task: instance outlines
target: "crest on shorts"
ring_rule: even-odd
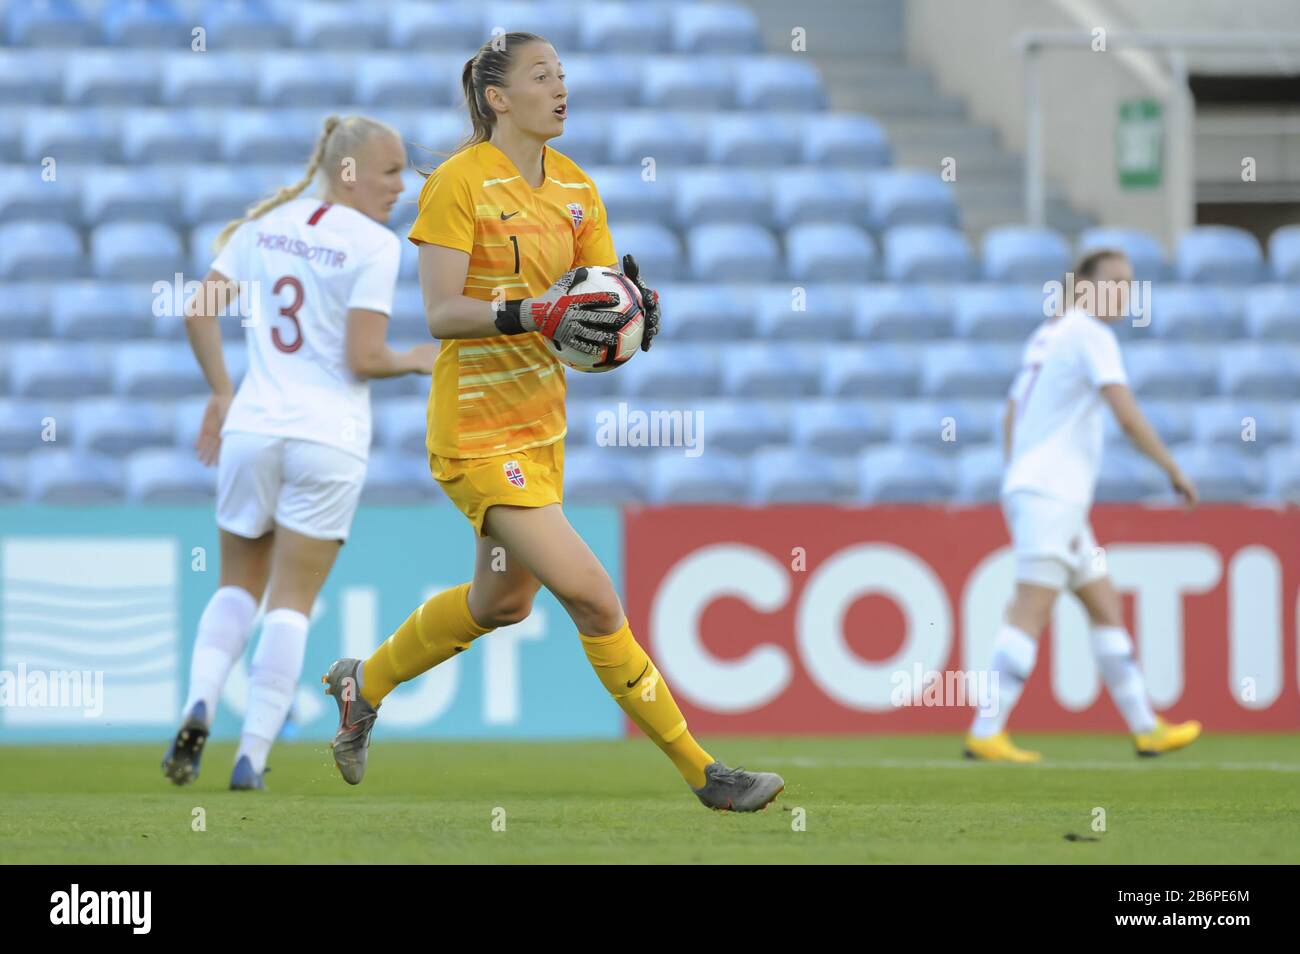
[[[570,203],[566,206],[571,216],[575,231],[581,226],[584,214],[583,208],[580,203]]]
[[[503,464],[505,474],[510,483],[519,488],[525,487],[525,477],[517,461],[511,460]]]

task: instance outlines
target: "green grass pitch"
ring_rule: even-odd
[[[1290,735],[1210,735],[1184,751],[1147,761],[1135,758],[1125,736],[1023,734],[1016,741],[1047,756],[1037,767],[965,763],[955,736],[705,739],[708,749],[730,763],[780,771],[788,788],[768,811],[754,815],[719,814],[704,810],[649,741],[545,743],[374,742],[365,784],[349,788],[336,774],[324,743],[281,744],[272,754],[267,793],[227,792],[233,743],[210,745],[198,783],[179,789],[163,780],[158,765],[165,745],[0,747],[0,861],[25,863],[584,862],[1272,863],[1300,863],[1300,752]],[[194,808],[203,808],[206,831],[193,831]],[[1093,831],[1094,809],[1105,811],[1105,831]]]

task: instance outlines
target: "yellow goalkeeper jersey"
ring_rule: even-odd
[[[412,241],[458,249],[470,255],[464,296],[490,301],[499,288],[507,299],[531,298],[544,292],[560,276],[574,267],[611,265],[617,261],[603,206],[593,181],[569,158],[546,146],[543,156],[544,182],[533,189],[499,148],[485,141],[463,150],[444,161],[425,181],[420,195],[418,215],[407,237]],[[556,442],[566,434],[564,369],[540,334],[444,340],[434,368],[428,408],[427,448],[431,454],[453,458],[487,457]]]

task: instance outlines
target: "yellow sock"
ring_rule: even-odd
[[[477,623],[471,615],[468,604],[469,582],[437,594],[416,609],[407,619],[363,664],[361,696],[374,707],[397,685],[431,669],[452,656],[468,648],[473,639],[490,631]]]
[[[696,743],[687,729],[686,721],[658,670],[634,638],[626,619],[620,630],[605,636],[581,636],[585,652],[599,679],[625,712],[668,756],[689,785],[698,789],[706,783],[704,768],[715,760]]]

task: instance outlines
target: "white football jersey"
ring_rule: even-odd
[[[1079,310],[1071,310],[1062,316],[1045,321],[1027,342],[1021,367],[1008,396],[1016,402],[1011,454],[1002,485],[1002,494],[1022,489],[1083,506],[1090,506],[1101,466],[1105,404],[1099,388],[1112,383],[1128,383],[1114,332],[1101,321]]]
[[[222,430],[322,442],[367,460],[371,436],[369,384],[351,374],[346,357],[347,311],[355,307],[390,314],[400,262],[401,240],[390,229],[351,207],[300,197],[238,227],[212,265],[212,269],[241,284],[241,295],[251,298],[245,313],[248,366]]]

